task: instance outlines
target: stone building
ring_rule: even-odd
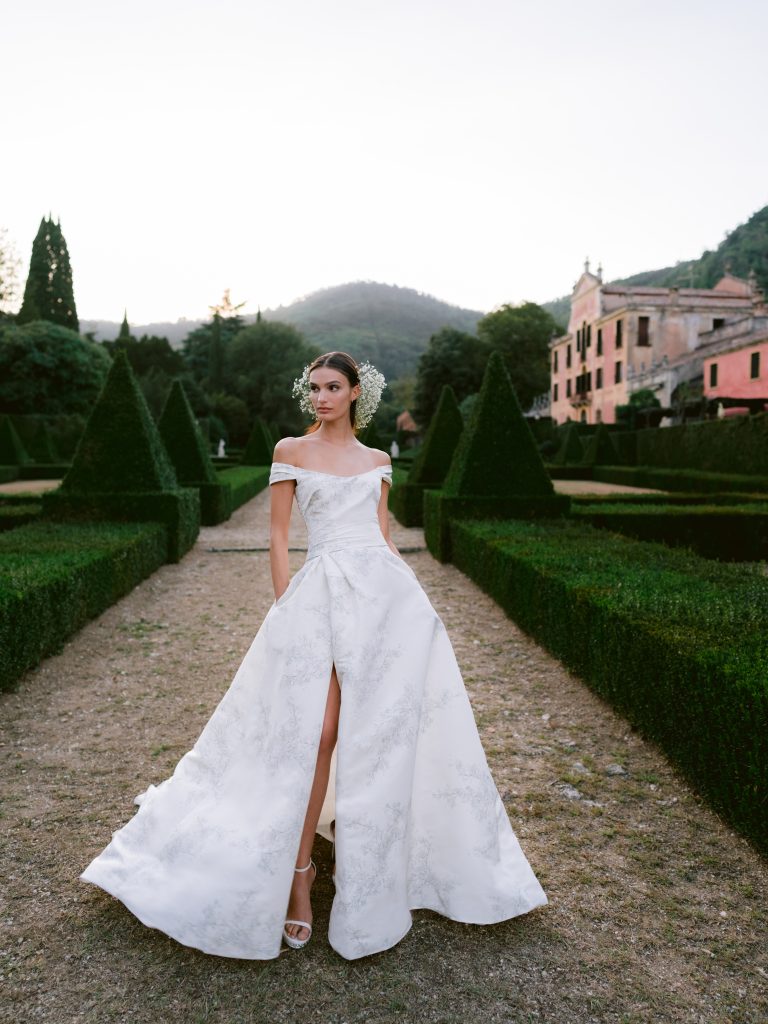
[[[558,424],[572,418],[586,423],[615,422],[615,407],[626,403],[631,393],[651,387],[663,407],[670,406],[679,383],[702,378],[705,353],[716,354],[729,333],[721,334],[726,324],[758,318],[765,310],[762,294],[753,280],[742,280],[727,272],[712,289],[670,288],[603,284],[601,269],[591,274],[588,261],[573,290],[568,334],[553,339],[550,346],[550,414]],[[761,359],[765,368],[768,355]]]

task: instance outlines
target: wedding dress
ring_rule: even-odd
[[[343,958],[354,959],[390,948],[412,928],[412,909],[426,908],[463,923],[490,924],[518,916],[549,902],[516,838],[488,766],[465,687],[446,628],[408,564],[389,548],[376,513],[383,484],[392,482],[389,464],[346,477],[273,461],[269,482],[295,479],[297,502],[308,529],[307,558],[267,613],[232,682],[195,743],[167,779],[137,795],[138,810],[78,877],[118,897],[141,922],[206,953],[246,959],[277,958],[313,778],[332,667],[335,662],[341,693],[338,736],[327,795],[317,830],[328,839],[331,817],[336,819],[336,887],[327,934],[331,945]]]

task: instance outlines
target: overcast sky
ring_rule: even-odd
[[[482,312],[506,302],[545,301],[570,291],[588,254],[612,278],[698,256],[768,201],[767,68],[768,4],[754,0],[621,0],[574,3],[570,0],[182,0],[67,0],[20,0],[2,5],[3,158],[0,162],[0,216],[26,265],[40,218],[50,212],[61,221],[72,261],[79,317],[120,320],[125,306],[133,323],[205,315],[227,286],[247,313],[286,302],[320,288],[364,278],[413,288]]]

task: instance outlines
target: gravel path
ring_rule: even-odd
[[[415,911],[413,930],[394,949],[350,964],[333,952],[326,940],[331,895],[329,845],[318,836],[315,849],[320,871],[312,893],[316,932],[305,951],[286,950],[275,962],[238,961],[204,955],[142,925],[119,902],[76,876],[134,811],[133,795],[167,777],[194,741],[225,691],[273,600],[267,547],[268,492],[264,492],[219,527],[202,530],[197,545],[178,565],[166,565],[72,638],[62,652],[25,676],[16,692],[0,696],[0,756],[2,763],[0,850],[6,874],[0,909],[0,1022],[31,1021],[220,1024],[260,1021],[318,1022],[463,1021],[646,1024],[651,1021],[753,1024],[768,1019],[768,866],[695,797],[659,753],[510,621],[491,599],[452,566],[437,563],[424,548],[421,531],[393,527],[393,535],[447,626],[467,685],[489,762],[518,836],[551,901],[534,913],[492,927],[465,926],[428,911]],[[303,531],[294,525],[291,571],[301,566]]]

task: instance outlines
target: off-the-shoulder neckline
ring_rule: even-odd
[[[292,464],[283,462],[273,462],[271,466],[284,466],[291,469],[313,474],[334,477],[341,479],[350,479],[366,475],[379,470],[383,470],[388,471],[392,468],[390,464],[384,464],[374,467],[370,470],[355,474],[346,475],[329,473],[325,471],[312,470]]]

